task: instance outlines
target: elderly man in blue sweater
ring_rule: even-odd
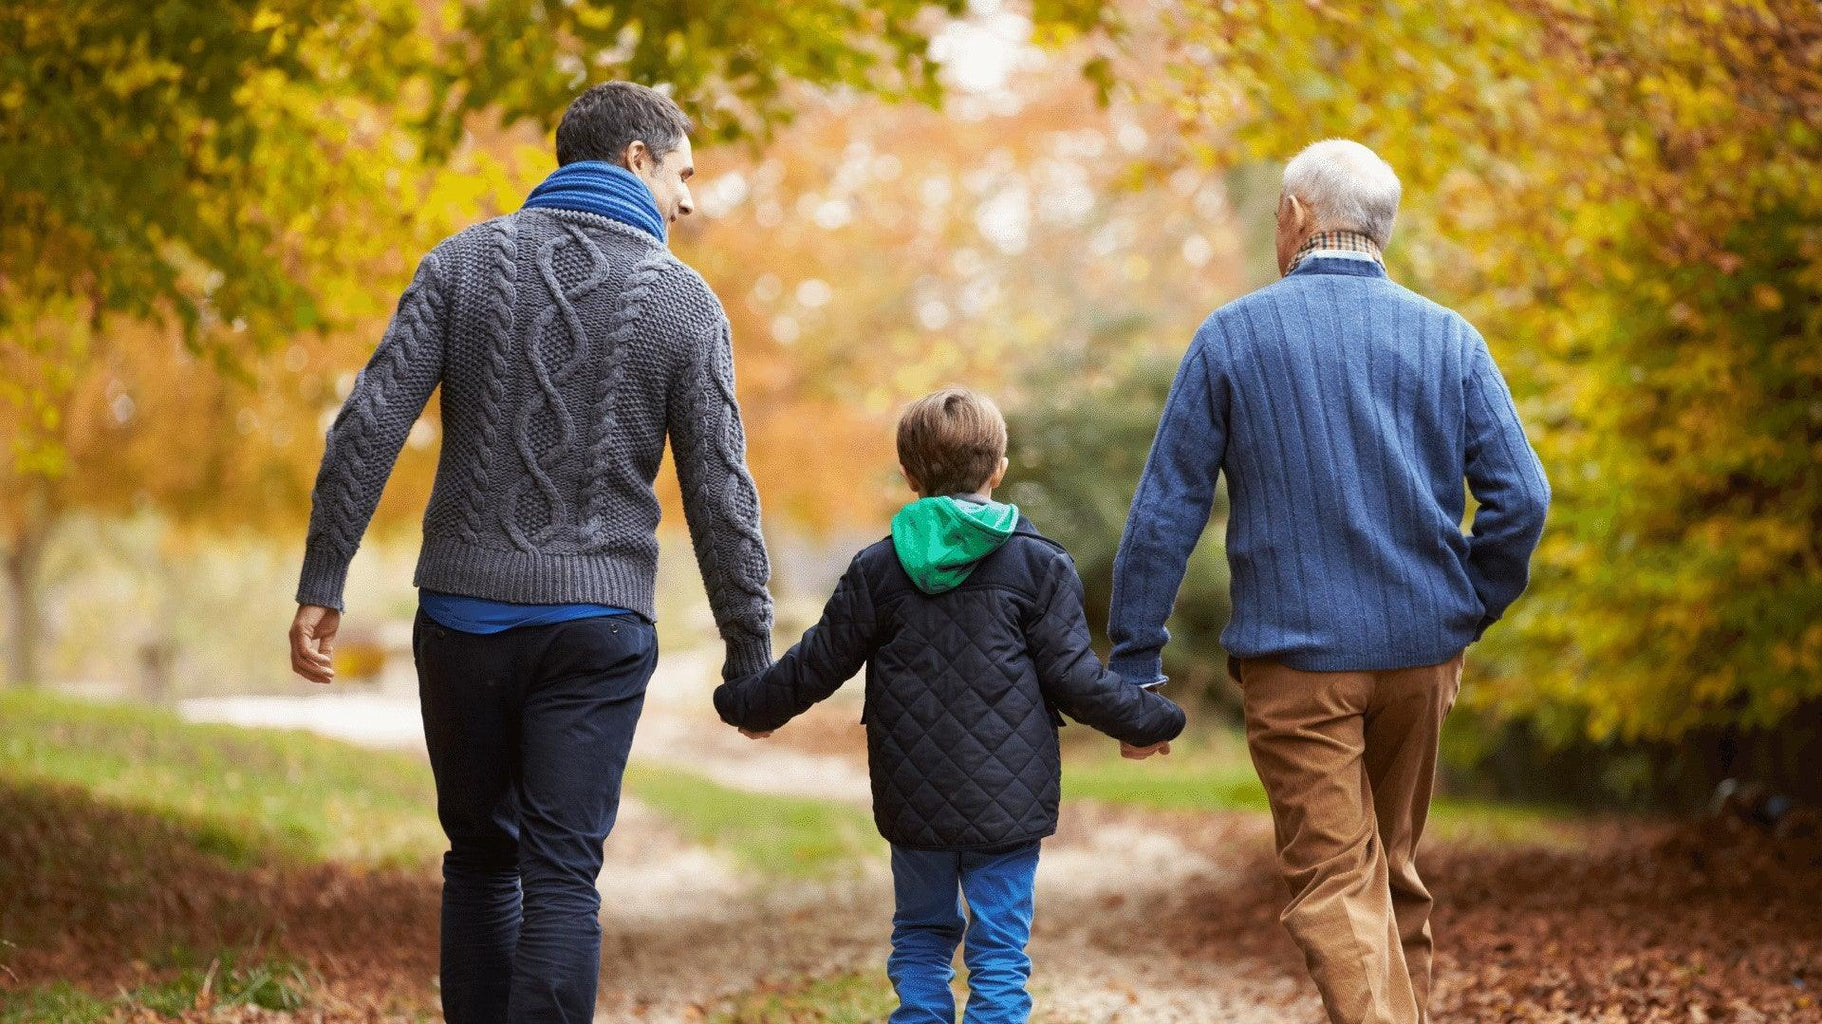
[[[1166,625],[1192,550],[1209,519],[1217,477],[1225,472],[1231,509],[1226,531],[1235,613],[1221,640],[1243,697],[1249,747],[1271,804],[1281,870],[1293,895],[1281,919],[1303,950],[1332,1022],[1424,1022],[1431,972],[1430,898],[1413,861],[1430,802],[1441,725],[1459,690],[1464,653],[1523,591],[1548,506],[1549,487],[1485,341],[1462,317],[1390,281],[1381,259],[1401,196],[1397,176],[1379,156],[1353,141],[1329,140],[1311,145],[1287,164],[1277,216],[1277,250],[1284,279],[1214,311],[1191,342],[1170,393],[1116,558],[1110,619],[1113,670],[1144,685],[1159,683]],[[1479,505],[1466,535],[1464,482]]]

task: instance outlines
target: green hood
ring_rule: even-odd
[[[978,561],[999,548],[1013,533],[1020,517],[1017,506],[990,501],[981,505],[944,496],[920,499],[904,506],[892,520],[892,538],[899,561],[918,589],[927,594],[941,594],[964,583]]]

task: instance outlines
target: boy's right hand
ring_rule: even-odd
[[[1120,744],[1121,756],[1128,759],[1143,760],[1155,754],[1168,755],[1170,750],[1169,740],[1144,747],[1136,747],[1123,742]]]
[[[747,738],[756,740],[766,738],[772,735],[772,730],[760,731],[755,731],[744,728],[738,728],[739,733]]]

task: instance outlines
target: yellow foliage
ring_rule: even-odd
[[[1283,158],[1321,136],[1351,136],[1376,148],[1402,174],[1407,202],[1389,255],[1396,278],[1459,309],[1484,331],[1513,384],[1558,496],[1531,592],[1487,638],[1470,702],[1590,737],[1668,738],[1705,724],[1769,725],[1800,702],[1822,698],[1815,624],[1822,614],[1822,193],[1822,9],[1808,0],[1664,3],[1442,0],[1436,3],[1180,4],[1161,33],[1167,72],[1136,87],[1179,113],[1187,152],[1221,164]]]

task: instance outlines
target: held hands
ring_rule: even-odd
[[[737,723],[747,715],[745,704],[741,699],[741,682],[752,682],[750,677],[744,680],[727,680],[717,687],[713,696],[713,702],[717,711],[723,722],[734,727],[743,736],[751,740],[764,739],[772,735],[773,729],[759,730],[749,729]]]
[[[289,633],[291,665],[293,672],[309,681],[324,685],[330,684],[334,677],[332,655],[334,638],[339,629],[341,613],[333,609],[311,605],[300,605]]]
[[[1170,745],[1167,740],[1153,745],[1142,747],[1136,747],[1122,742],[1120,746],[1121,756],[1126,759],[1141,760],[1151,757],[1155,754],[1168,755],[1170,751]]]

